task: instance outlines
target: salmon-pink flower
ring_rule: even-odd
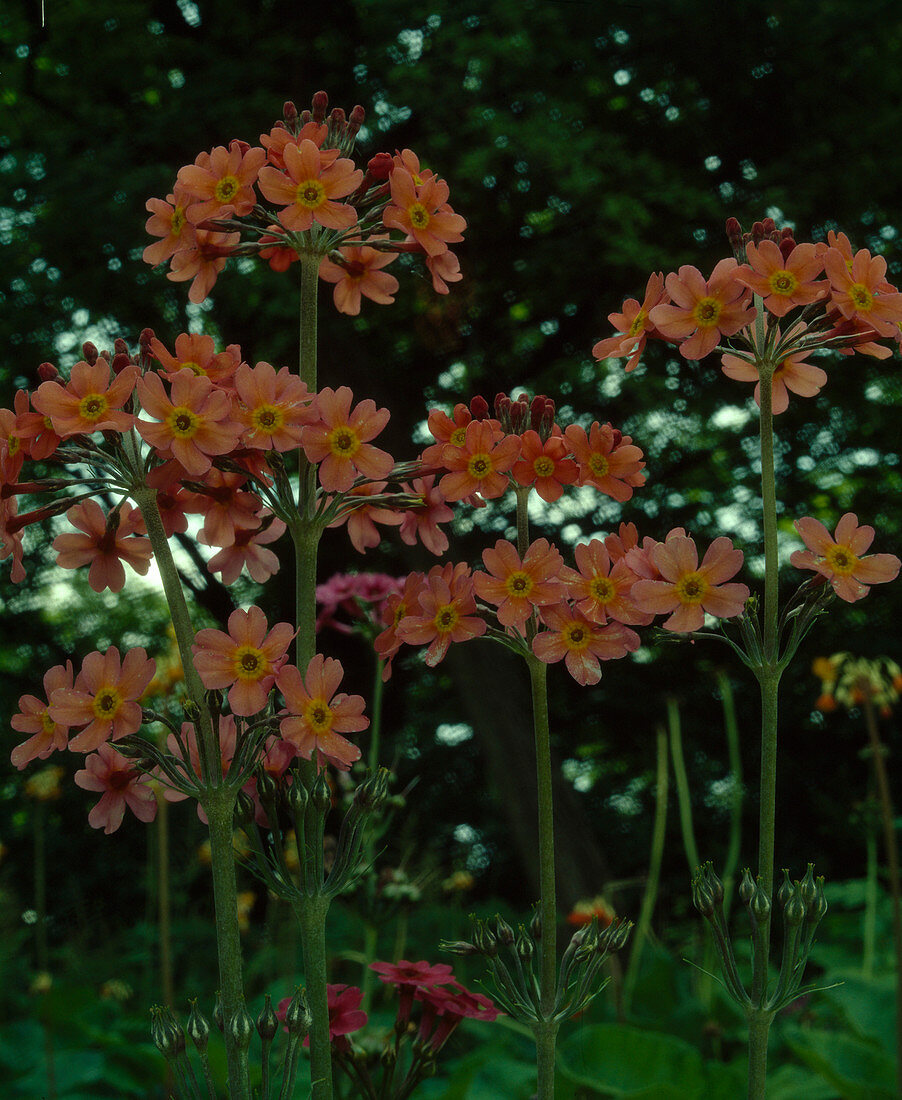
[[[187,192],[181,187],[177,185],[166,201],[156,198],[148,199],[144,207],[152,214],[144,226],[148,233],[161,239],[145,247],[142,258],[146,263],[156,266],[168,260],[178,251],[193,248],[196,242],[195,229],[186,216],[187,207],[192,201]]]
[[[391,203],[383,212],[383,225],[389,228],[397,228],[412,238],[428,256],[438,256],[448,250],[448,244],[464,240],[462,232],[466,227],[466,221],[448,206],[449,189],[446,183],[434,176],[428,178],[416,177],[406,168],[395,167],[390,174]],[[423,180],[418,186],[416,178]]]
[[[502,496],[510,484],[507,474],[519,456],[522,444],[518,435],[508,435],[496,442],[497,432],[491,420],[474,420],[467,425],[463,445],[458,446],[453,443],[445,446],[442,457],[443,464],[450,472],[442,477],[439,488],[448,501],[457,501],[478,492],[486,500]]]
[[[191,722],[182,722],[181,727],[181,745],[174,734],[170,734],[167,739],[167,746],[171,754],[184,762],[199,781],[203,782],[204,776],[196,728]],[[225,714],[218,717],[216,738],[220,761],[221,773],[223,777],[228,775],[235,752],[237,741],[237,724],[233,715]],[[154,775],[164,787],[163,796],[167,802],[176,803],[184,800],[190,796],[172,786],[168,778],[157,768]],[[204,824],[208,824],[208,818],[202,806],[197,803],[197,816]],[[182,747],[187,750],[187,757]]]
[[[805,354],[795,354],[783,359],[774,370],[772,378],[772,413],[777,414],[787,410],[789,403],[789,391],[804,397],[816,396],[827,380],[827,372],[807,361]],[[760,381],[757,366],[732,354],[723,354],[722,359],[722,372],[737,381],[757,382],[753,398],[760,407]]]
[[[0,459],[0,479],[9,482],[16,480],[26,454],[35,460],[39,461],[52,455],[60,443],[60,438],[46,417],[41,412],[33,410],[27,391],[17,390],[14,399],[14,410],[0,410],[0,435],[6,442],[5,456]],[[0,456],[5,453],[0,449]]]
[[[437,408],[429,411],[426,425],[436,442],[426,447],[419,458],[425,468],[443,466],[443,453],[446,445],[462,448],[466,439],[466,430],[473,417],[468,406],[458,402],[454,407],[452,416]]]
[[[166,277],[171,281],[192,281],[188,296],[192,303],[198,304],[204,301],[211,291],[219,275],[240,240],[240,233],[225,233],[196,229],[195,239],[191,247],[177,251],[172,257],[171,268]]]
[[[21,771],[33,759],[44,759],[54,751],[66,748],[69,727],[54,720],[49,713],[49,701],[56,689],[73,687],[74,672],[71,660],[64,665],[54,666],[44,674],[43,683],[47,701],[43,701],[32,695],[23,695],[19,700],[19,712],[13,715],[10,721],[12,728],[20,732],[34,735],[14,748],[11,754],[11,763]]]
[[[611,313],[607,318],[619,334],[594,344],[592,354],[597,359],[629,357],[624,369],[629,373],[637,366],[649,336],[656,335],[655,327],[649,317],[651,309],[663,302],[666,296],[664,288],[664,278],[662,273],[652,273],[647,282],[645,295],[642,304],[633,298],[624,301],[621,313]]]
[[[365,553],[367,549],[379,546],[383,537],[375,524],[399,526],[403,523],[403,516],[390,508],[378,505],[363,504],[346,511],[344,506],[357,499],[380,495],[389,483],[384,481],[366,483],[352,487],[345,495],[342,509],[337,518],[327,525],[333,529],[347,524],[348,534],[352,544],[359,553]]]
[[[435,475],[429,474],[423,477],[415,479],[412,484],[402,483],[401,488],[405,493],[419,497],[421,503],[414,507],[410,507],[404,512],[399,534],[402,541],[408,545],[415,545],[417,536],[426,548],[438,557],[448,549],[449,544],[447,536],[437,525],[453,520],[453,510],[446,504],[444,495],[435,483]]]
[[[363,697],[337,692],[344,674],[340,661],[317,654],[312,658],[302,679],[299,668],[288,664],[279,671],[278,686],[285,700],[287,709],[279,713],[287,715],[280,723],[280,731],[283,738],[294,746],[302,757],[309,760],[315,758],[318,768],[326,761],[341,770],[347,770],[361,755],[360,748],[339,735],[364,730],[369,726],[369,719],[363,715],[365,704]]]
[[[314,221],[327,228],[336,230],[350,228],[357,220],[356,211],[352,205],[335,201],[354,192],[363,180],[363,171],[355,168],[352,160],[338,157],[338,150],[320,150],[313,141],[304,138],[299,145],[285,144],[282,150],[285,171],[269,166],[262,167],[259,174],[259,189],[268,200],[285,208],[277,214],[279,222],[291,232],[302,232],[310,229]]]
[[[167,377],[170,378],[187,367],[196,375],[205,376],[218,385],[228,384],[241,362],[241,351],[237,344],[230,345],[222,352],[216,352],[213,338],[209,335],[181,333],[175,339],[175,354],[170,353],[159,339],[155,337],[150,341],[150,352],[160,363]]]
[[[887,292],[885,279],[887,264],[884,256],[873,256],[864,248],[857,252],[849,269],[840,249],[830,247],[824,257],[824,266],[832,288],[831,301],[847,320],[863,321],[882,336],[898,336],[902,313],[902,294],[893,288]]]
[[[560,602],[565,590],[559,576],[564,562],[559,552],[544,538],[540,538],[529,546],[522,560],[513,544],[505,540],[498,540],[493,548],[483,549],[482,556],[487,573],[477,572],[474,576],[475,591],[480,598],[497,607],[498,620],[505,627],[522,628],[537,607]]]
[[[532,485],[540,497],[547,502],[557,501],[562,494],[564,485],[570,485],[576,482],[579,472],[576,463],[568,457],[569,451],[562,438],[553,435],[543,442],[538,432],[528,428],[521,436],[521,456],[511,470],[511,477],[521,485]]]
[[[86,656],[72,688],[62,686],[53,691],[48,712],[54,722],[70,727],[85,726],[67,745],[71,751],[90,752],[106,741],[114,741],[136,732],[141,727],[142,715],[139,700],[152,680],[156,669],[156,664],[141,646],[130,650],[120,662],[119,649],[111,647],[103,654],[96,650]]]
[[[241,217],[251,213],[257,199],[253,187],[266,156],[266,151],[258,147],[247,147],[234,139],[227,150],[223,145],[213,148],[205,166],[195,164],[182,167],[178,174],[178,182],[192,200],[186,211],[187,219],[195,225],[207,219],[227,216],[231,214]]]
[[[564,432],[564,437],[579,467],[578,485],[589,484],[620,502],[631,499],[633,488],[644,485],[646,478],[642,471],[645,465],[641,449],[632,444],[632,439],[608,424],[600,425],[597,421],[592,424],[588,434],[580,425],[569,425]]]
[[[234,583],[245,566],[252,579],[258,583],[263,583],[280,570],[280,560],[274,552],[266,548],[266,544],[277,541],[285,532],[286,526],[283,521],[270,516],[268,524],[255,529],[248,528],[236,529],[234,543],[223,548],[208,561],[207,568],[212,573],[221,573],[221,583],[228,585]]]
[[[341,247],[339,250],[343,262],[339,264],[324,256],[319,268],[319,277],[326,282],[334,284],[333,301],[339,312],[354,316],[361,312],[361,295],[379,304],[392,304],[399,285],[395,276],[381,270],[397,258],[397,253],[378,250],[367,245]]]
[[[628,625],[646,625],[654,619],[651,613],[639,611],[630,599],[630,591],[637,578],[627,564],[623,554],[615,560],[605,542],[593,538],[588,544],[577,544],[574,553],[578,570],[564,568],[560,576],[567,583],[570,599],[575,602],[576,608],[592,620],[604,624],[610,618]]]
[[[289,131],[282,121],[278,122],[274,125],[269,134],[260,135],[260,144],[266,148],[268,162],[279,168],[284,168],[283,151],[288,144],[297,146],[304,140],[312,140],[319,149],[328,135],[328,125],[311,120],[303,125],[296,134]]]
[[[746,247],[748,263],[737,268],[734,274],[735,279],[763,298],[763,306],[776,317],[783,317],[793,308],[826,297],[828,286],[825,281],[817,279],[823,269],[823,261],[814,244],[797,244],[785,258],[777,243],[764,238],[759,244],[749,243]]]
[[[246,611],[237,608],[228,618],[228,634],[215,628],[206,628],[198,632],[192,646],[195,667],[204,686],[209,689],[229,689],[228,698],[232,713],[247,717],[257,714],[264,707],[279,670],[287,660],[287,649],[296,632],[288,622],[279,622],[269,630],[264,612],[254,604]]]
[[[425,260],[426,266],[431,275],[433,288],[436,293],[443,294],[449,293],[448,283],[461,281],[463,277],[461,272],[459,258],[452,252],[448,250],[436,256],[426,256]]]
[[[244,489],[247,479],[245,475],[232,471],[222,471],[212,467],[203,478],[203,492],[183,492],[183,506],[187,512],[203,513],[204,521],[201,536],[203,542],[211,546],[226,547],[235,543],[239,530],[259,530],[262,501],[258,495]]]
[[[414,572],[405,577],[401,593],[391,593],[387,596],[381,617],[386,628],[374,640],[374,649],[384,663],[382,679],[386,681],[390,678],[392,659],[400,649],[402,641],[397,632],[399,626],[405,618],[419,610],[419,595],[425,585],[425,578],[422,573]]]
[[[311,407],[313,395],[308,392],[306,384],[284,366],[277,372],[268,362],[260,362],[253,368],[246,364],[240,366],[235,375],[234,382],[237,398],[235,417],[246,429],[242,439],[243,446],[265,450],[273,449],[282,452],[297,448],[300,444],[302,428],[315,417]]]
[[[136,427],[143,438],[165,457],[175,457],[190,475],[201,475],[210,470],[213,456],[223,455],[236,448],[243,427],[232,419],[232,406],[228,395],[215,387],[208,377],[195,375],[191,369],[183,368],[171,379],[171,395],[167,393],[160,375],[151,372],[138,380],[137,390],[143,409],[160,423],[137,420]]]
[[[114,832],[121,826],[127,806],[139,820],[146,823],[154,820],[157,810],[156,796],[150,784],[150,777],[137,770],[132,762],[107,744],[101,744],[96,751],[86,758],[86,768],[75,773],[74,780],[83,789],[102,793],[102,797],[89,814],[89,824],[94,828],[102,828],[107,835]]]
[[[583,613],[564,602],[541,609],[541,617],[548,629],[537,634],[532,643],[533,652],[544,663],[554,663],[564,659],[568,671],[579,684],[585,686],[597,683],[601,677],[600,661],[620,658],[637,649],[640,641],[638,635],[627,627],[617,622],[602,625],[587,618]]]
[[[121,409],[134,390],[139,371],[135,366],[126,366],[118,375],[112,376],[108,361],[99,356],[93,365],[81,360],[73,365],[68,385],[64,386],[56,381],[45,381],[32,396],[32,404],[44,416],[50,418],[55,432],[62,437],[80,433],[89,434],[99,430],[128,431],[134,423],[135,417]]]
[[[664,338],[680,341],[679,353],[686,359],[698,360],[713,351],[721,337],[735,334],[756,316],[755,309],[746,307],[748,289],[735,278],[737,266],[735,259],[726,258],[717,263],[708,282],[695,267],[684,265],[675,273],[668,274],[665,280],[666,288],[674,304],[659,304],[650,311],[649,318]]]
[[[368,1021],[368,1014],[359,1008],[364,994],[358,987],[332,983],[326,985],[329,1022],[329,1041],[336,1049],[346,1052],[350,1050],[350,1043],[346,1036],[364,1027]],[[291,1001],[290,997],[284,997],[275,1010],[279,1019],[284,1021]],[[304,1047],[309,1047],[309,1034],[303,1041]]]
[[[64,533],[56,537],[52,544],[57,553],[57,565],[62,568],[73,569],[90,564],[88,579],[90,587],[98,593],[109,587],[111,592],[118,593],[124,587],[126,576],[122,561],[126,562],[136,573],[147,575],[152,555],[152,548],[149,539],[133,533],[142,521],[131,512],[114,511],[107,517],[96,501],[88,499],[80,502],[67,510],[66,519],[82,533]]]
[[[640,609],[658,614],[670,614],[662,626],[671,632],[687,633],[703,628],[705,611],[718,618],[729,618],[740,614],[749,595],[748,586],[738,583],[725,583],[742,567],[743,555],[726,536],[715,539],[706,552],[700,566],[696,545],[690,537],[670,534],[664,543],[658,543],[650,549],[649,556],[663,580],[639,579],[634,585],[630,596]]]
[[[874,527],[866,525],[858,526],[857,514],[847,512],[841,518],[832,537],[824,525],[812,517],[803,517],[795,522],[795,526],[808,550],[792,552],[789,560],[796,568],[813,570],[827,579],[838,596],[848,602],[854,602],[867,595],[870,585],[895,580],[900,568],[900,560],[894,555],[885,553],[863,556],[871,544],[875,535]]]
[[[419,606],[399,623],[395,631],[396,638],[410,645],[429,645],[424,659],[427,665],[434,666],[444,658],[452,642],[464,642],[483,635],[487,628],[485,621],[478,616],[474,593],[474,580],[468,567],[461,562],[453,567],[450,563],[444,567],[434,566],[424,580],[417,597]]]
[[[351,411],[352,391],[343,385],[336,390],[326,387],[317,394],[315,404],[318,421],[303,429],[302,442],[308,460],[319,464],[319,481],[325,490],[335,492],[344,492],[351,488],[356,477],[361,475],[372,480],[378,480],[387,476],[394,466],[394,460],[388,453],[371,445],[370,441],[382,431],[390,417],[388,408],[378,409],[371,399],[360,401]]]

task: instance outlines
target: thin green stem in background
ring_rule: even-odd
[[[700,862],[694,831],[691,802],[691,797],[682,745],[681,726],[679,703],[671,696],[667,701],[668,729],[678,801],[682,839],[691,874],[695,874]]]
[[[867,864],[865,892],[865,910],[863,918],[863,948],[862,969],[865,978],[873,978],[876,952],[876,935],[878,892],[878,861],[876,832],[868,822],[866,838]]]
[[[735,703],[730,677],[721,669],[717,669],[715,673],[722,701],[724,728],[727,741],[731,786],[730,795],[730,828],[727,854],[722,874],[724,893],[723,905],[725,920],[729,920],[732,896],[741,850],[741,833],[743,794],[743,779],[738,726],[736,718]]]

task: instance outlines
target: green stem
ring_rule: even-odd
[[[301,253],[299,257],[300,277],[300,312],[299,317],[300,377],[311,394],[317,391],[317,309],[318,273],[322,257],[319,253]]]
[[[157,903],[159,938],[161,982],[163,1003],[172,1009],[174,1005],[174,994],[171,941],[170,871],[169,858],[169,834],[168,803],[160,790],[157,799],[157,815],[155,823],[158,842],[157,849]]]
[[[648,874],[633,942],[633,946],[623,988],[623,1010],[625,1015],[629,1014],[643,948],[648,935],[657,895],[665,841],[669,777],[668,758],[668,735],[662,726],[657,728],[657,757],[655,811],[652,833],[652,843]]]
[[[378,930],[373,921],[373,907],[376,883],[374,869],[376,836],[373,826],[367,828],[364,837],[363,851],[365,889],[367,901],[363,967],[361,981],[361,988],[363,995],[362,1010],[368,1012],[376,976],[367,964],[374,960],[378,944]],[[376,656],[371,707],[370,739],[367,762],[369,775],[374,775],[379,767],[379,758],[383,688],[382,674],[384,662]]]
[[[722,876],[724,887],[724,917],[728,921],[736,871],[738,866],[741,848],[741,828],[743,795],[742,786],[742,765],[739,744],[739,735],[735,709],[735,701],[729,676],[719,668],[715,673],[721,696],[730,772],[732,784],[730,810],[730,834],[727,854]]]
[[[692,817],[691,798],[682,744],[680,715],[678,701],[670,696],[667,701],[668,726],[678,800],[682,838],[691,874],[695,874],[700,862],[695,837]]]
[[[867,873],[865,891],[865,911],[863,921],[863,950],[862,969],[865,978],[872,978],[874,974],[878,893],[878,873],[877,840],[875,830],[868,825],[866,838],[867,856]]]
[[[307,1001],[313,1020],[310,1031],[311,1093],[312,1100],[331,1100],[333,1095],[331,1049],[329,1033],[327,990],[327,962],[325,928],[329,899],[319,894],[299,900],[295,906],[295,913],[300,927],[302,940]]]
[[[773,1018],[773,1013],[760,1009],[750,1009],[749,1014],[749,1035],[748,1100],[763,1100],[766,1096],[766,1078],[769,1029]]]

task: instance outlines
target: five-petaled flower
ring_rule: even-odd
[[[84,789],[102,793],[102,797],[89,813],[88,822],[94,828],[102,828],[107,835],[115,832],[122,823],[126,806],[144,823],[154,820],[157,809],[157,798],[150,784],[150,776],[143,773],[132,762],[108,744],[103,743],[85,759],[85,769],[77,772],[74,777],[75,783]]]
[[[823,270],[823,261],[814,244],[797,244],[785,258],[780,248],[774,241],[764,239],[759,244],[749,243],[746,249],[749,263],[735,269],[735,279],[761,297],[765,308],[775,316],[782,317],[794,307],[808,304],[826,296],[829,284],[817,278]]]
[[[56,689],[73,687],[74,672],[72,662],[67,660],[66,664],[54,666],[43,675],[46,702],[32,695],[25,695],[19,698],[19,712],[12,716],[10,723],[12,728],[20,732],[33,734],[26,741],[18,745],[11,753],[11,763],[20,770],[33,760],[45,758],[56,750],[65,748],[67,744],[69,727],[53,719],[49,713],[49,701]]]
[[[99,356],[93,364],[81,360],[73,365],[68,384],[64,386],[54,380],[44,381],[32,397],[34,408],[51,420],[55,432],[63,438],[78,433],[90,434],[101,429],[122,432],[129,430],[134,423],[134,415],[121,410],[134,389],[139,372],[135,366],[127,366],[112,378],[109,361]]]
[[[520,455],[521,444],[518,436],[509,435],[496,442],[497,430],[489,420],[472,420],[466,427],[463,444],[458,446],[454,440],[445,446],[442,455],[442,462],[450,472],[442,477],[439,486],[447,501],[457,501],[478,492],[483,499],[492,499],[502,496],[509,484],[507,473]]]
[[[444,658],[451,643],[467,641],[486,633],[486,622],[476,615],[473,578],[466,564],[460,563],[456,565],[436,566],[431,569],[418,593],[418,608],[408,608],[408,614],[395,628],[395,638],[411,645],[430,644],[424,659],[427,665],[434,666]]]
[[[896,556],[884,553],[864,556],[873,541],[875,529],[867,525],[858,526],[857,516],[853,513],[845,513],[838,523],[833,537],[823,524],[811,517],[803,517],[794,523],[808,550],[793,552],[789,559],[796,568],[812,570],[825,577],[839,597],[848,602],[854,602],[868,594],[869,585],[893,581],[900,571],[900,561]]]
[[[288,622],[279,622],[269,630],[264,612],[256,604],[245,611],[237,608],[228,618],[228,633],[210,627],[199,631],[192,646],[196,671],[207,689],[229,689],[228,698],[232,713],[247,717],[254,715],[263,709],[278,672],[287,659],[287,650],[295,632]]]
[[[358,732],[369,727],[369,719],[363,715],[365,703],[363,697],[337,692],[344,674],[340,661],[317,654],[312,658],[302,679],[299,669],[291,664],[283,666],[278,675],[278,686],[285,700],[287,708],[280,724],[281,735],[306,759],[315,759],[319,768],[325,761],[342,770],[347,770],[361,755],[360,748],[342,737],[341,733]]]
[[[617,331],[617,335],[598,342],[592,348],[592,355],[597,359],[628,357],[625,371],[630,372],[637,366],[649,336],[655,333],[655,327],[649,317],[650,311],[665,299],[664,280],[662,273],[652,273],[647,282],[645,296],[641,305],[636,299],[624,300],[621,313],[610,313],[608,319]]]
[[[522,628],[537,607],[559,602],[564,594],[564,588],[559,576],[563,563],[560,553],[543,537],[530,544],[522,560],[513,545],[505,539],[497,541],[494,548],[486,548],[482,554],[487,573],[478,572],[473,576],[477,595],[489,603],[497,606],[498,621],[504,626]]]
[[[635,632],[615,621],[603,626],[564,602],[541,609],[541,618],[548,628],[536,635],[532,644],[533,652],[544,663],[554,663],[563,659],[568,671],[581,686],[596,684],[601,678],[600,660],[617,659],[638,648],[640,639]]]
[[[314,403],[318,420],[303,429],[302,441],[307,460],[319,464],[318,476],[322,487],[328,491],[342,492],[350,490],[358,474],[375,481],[390,474],[394,464],[393,457],[369,442],[380,433],[388,422],[390,414],[387,408],[378,409],[372,400],[366,398],[351,409],[353,394],[349,387],[343,386],[336,390],[326,387],[318,392]]]
[[[286,144],[282,151],[285,172],[271,166],[261,167],[259,175],[259,189],[268,200],[284,208],[277,215],[283,227],[293,232],[302,232],[310,229],[314,221],[326,228],[336,230],[348,228],[354,225],[358,215],[352,205],[336,201],[354,192],[363,180],[363,171],[355,168],[352,160],[338,157],[338,149],[320,150],[311,139],[303,139],[299,145]]]
[[[330,258],[324,256],[319,268],[319,276],[323,281],[334,284],[333,301],[338,311],[355,317],[361,311],[361,295],[379,304],[391,304],[399,287],[397,279],[390,273],[380,270],[397,259],[397,253],[379,250],[368,245],[343,247],[339,249],[341,263],[335,262]]]
[[[755,310],[746,306],[747,288],[735,278],[736,260],[730,258],[719,260],[707,282],[695,266],[683,265],[678,272],[666,275],[665,284],[674,304],[659,304],[650,310],[649,319],[665,338],[680,341],[679,351],[684,358],[695,360],[705,357],[716,347],[721,336],[733,336],[756,316]]]
[[[100,592],[107,588],[115,594],[123,588],[126,577],[122,562],[127,562],[132,569],[141,575],[146,575],[149,569],[152,552],[150,540],[133,532],[142,528],[140,513],[115,510],[106,516],[97,501],[86,499],[72,506],[66,513],[66,519],[81,533],[69,532],[58,535],[51,544],[57,552],[57,565],[63,568],[74,569],[89,564],[88,582],[93,591]]]

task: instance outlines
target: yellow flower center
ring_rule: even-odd
[[[627,335],[634,336],[644,329],[644,325],[648,315],[644,309],[640,309],[640,310],[636,317],[628,329]]]
[[[431,219],[429,212],[422,203],[417,202],[408,207],[408,215],[412,226],[417,229],[425,229],[428,225]]]
[[[563,641],[569,649],[579,651],[587,648],[591,640],[591,631],[587,628],[585,624],[578,622],[570,622],[562,632]]]
[[[675,586],[676,595],[682,604],[695,605],[702,603],[711,587],[705,578],[699,572],[690,572],[681,577]]]
[[[179,369],[189,368],[195,375],[202,376],[206,376],[206,373],[202,367],[195,361],[185,361],[180,363]]]
[[[470,457],[467,468],[469,474],[476,480],[481,480],[488,476],[492,471],[492,465],[489,453],[477,453]]]
[[[768,283],[772,294],[783,296],[789,296],[793,294],[799,284],[798,280],[794,274],[787,270],[779,270],[774,272],[769,276]]]
[[[853,574],[858,564],[859,559],[845,546],[833,545],[827,551],[825,555],[826,564],[838,575],[849,575]]]
[[[534,582],[532,578],[526,571],[519,570],[511,573],[505,581],[505,586],[509,595],[516,598],[523,598],[527,597],[534,587]]]
[[[252,415],[252,422],[257,430],[265,434],[273,434],[284,425],[284,414],[282,409],[272,406],[264,405],[255,410]]]
[[[451,434],[448,441],[455,446],[459,447],[464,444],[466,436],[466,426],[455,429]]]
[[[537,477],[549,477],[554,473],[555,467],[554,461],[548,456],[542,455],[537,458],[532,465]]]
[[[56,724],[46,709],[41,715],[41,722],[42,732],[49,735],[53,733],[56,726]]]
[[[333,713],[324,698],[316,698],[309,701],[304,708],[304,717],[311,728],[317,733],[325,732],[331,728],[333,721]]]
[[[113,721],[123,701],[121,696],[115,688],[105,687],[97,693],[92,704],[92,710],[96,719],[103,721]]]
[[[170,231],[172,236],[179,236],[186,222],[185,209],[180,206],[175,206],[171,220],[171,229]]]
[[[332,430],[327,437],[329,442],[331,452],[339,458],[350,458],[360,449],[361,443],[356,433],[349,426],[339,426]]]
[[[19,437],[14,435],[10,435],[7,440],[7,445],[8,455],[11,457],[17,454],[22,442]]]
[[[616,588],[609,578],[604,576],[594,576],[589,586],[589,591],[592,597],[600,604],[605,604],[611,601],[616,594]]]
[[[109,408],[109,404],[105,396],[101,394],[92,393],[83,397],[79,403],[79,413],[82,419],[91,422],[95,422],[103,418]]]
[[[866,286],[860,283],[854,283],[849,289],[849,295],[855,306],[857,311],[862,312],[868,312],[873,308],[874,300],[873,296]]]
[[[227,203],[231,201],[240,189],[240,182],[234,175],[227,175],[220,179],[214,187],[214,195],[217,200],[223,203]]]
[[[459,620],[460,616],[453,604],[440,605],[433,620],[433,624],[439,634],[443,634],[451,632]]]
[[[193,437],[201,427],[201,420],[193,411],[184,406],[174,407],[166,418],[166,422],[174,436],[185,439]]]
[[[603,477],[607,475],[609,471],[609,462],[605,455],[596,452],[591,455],[588,461],[589,468],[595,477]]]
[[[709,328],[716,327],[722,310],[722,303],[716,298],[707,296],[698,300],[692,311],[692,316],[699,328]]]
[[[268,674],[271,667],[268,660],[260,649],[249,645],[238,647],[232,660],[233,670],[237,679],[246,682],[256,682]]]
[[[298,184],[296,191],[296,202],[300,205],[312,210],[317,209],[327,201],[325,189],[322,183],[317,179],[308,179]]]

